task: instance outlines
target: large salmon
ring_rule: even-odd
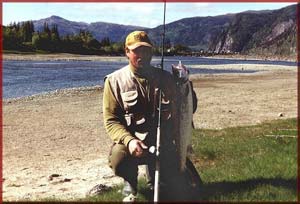
[[[192,88],[191,84],[189,80],[189,73],[187,68],[179,61],[179,64],[176,66],[172,65],[172,72],[176,80],[177,84],[177,110],[175,126],[176,130],[175,134],[175,139],[176,147],[179,159],[180,171],[183,172],[186,168],[187,151],[189,144],[190,146],[191,139],[192,127],[193,107]]]

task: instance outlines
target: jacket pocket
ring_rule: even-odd
[[[144,114],[142,113],[138,113],[134,114],[134,121],[135,125],[134,134],[137,138],[143,141],[144,140],[145,140],[149,132],[149,124],[147,124],[146,120],[147,120]]]
[[[130,91],[122,93],[121,94],[122,99],[124,104],[123,103],[124,107],[124,108],[126,112],[130,111],[137,103],[138,96],[138,92],[135,90],[132,91]]]

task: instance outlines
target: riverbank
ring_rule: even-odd
[[[60,53],[58,54],[3,54],[3,60],[13,60],[32,61],[81,61],[79,60],[86,61],[122,61],[126,62],[127,61],[126,57],[122,56],[108,56],[88,55],[73,54],[65,53]]]
[[[3,112],[4,116],[3,125],[3,172],[4,182],[3,197],[5,201],[28,200],[40,200],[46,198],[69,200],[85,197],[87,191],[97,184],[113,185],[122,181],[113,175],[107,164],[107,155],[111,142],[104,130],[102,118],[102,87],[89,87],[80,90],[76,89],[64,91],[58,91],[26,98],[3,100]],[[277,119],[293,118],[297,116],[297,67],[287,70],[281,66],[276,68],[249,74],[233,74],[203,75],[191,76],[198,99],[198,108],[194,116],[194,121],[196,128],[206,128],[219,129],[236,126],[252,125],[265,121]],[[255,69],[256,65],[251,65],[248,69]],[[232,65],[223,65],[229,69]],[[241,69],[243,65],[235,68]]]
[[[219,54],[221,55],[215,55],[210,58],[214,58],[229,59],[250,60],[257,60],[274,61],[285,61],[296,62],[297,60],[297,56],[296,54],[291,56],[282,56],[270,55],[266,56],[256,55],[251,55],[233,54],[227,54],[223,55]]]
[[[31,60],[38,61],[74,61],[78,60],[91,61],[127,61],[126,57],[124,56],[108,56],[88,55],[72,54],[68,53],[42,54],[10,54],[6,53],[4,54],[3,55],[3,60],[16,60],[33,61]],[[205,58],[222,59],[226,59],[247,60],[253,60],[274,61],[279,61],[296,62],[298,58],[294,57],[282,57],[276,56],[270,57],[272,56],[266,57],[257,56],[243,55],[215,55],[213,56],[207,57]]]

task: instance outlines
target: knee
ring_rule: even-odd
[[[119,144],[115,144],[112,148],[111,152],[109,156],[109,164],[111,168],[112,168],[116,175],[118,175],[118,176],[122,174],[124,167],[128,166],[126,165],[129,161],[130,154],[128,151],[126,146],[124,145]]]

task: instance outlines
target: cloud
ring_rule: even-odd
[[[72,21],[80,21],[89,23],[101,21],[129,25],[134,25],[148,27],[155,27],[162,24],[163,20],[163,9],[164,3],[136,3],[138,2],[130,3],[49,3],[3,3],[3,23],[5,24],[14,21],[18,22],[26,20],[35,20],[51,16],[52,15],[57,15]],[[212,16],[224,14],[241,12],[247,10],[278,9],[293,3],[222,3],[180,2],[182,3],[167,2],[166,21],[168,23],[184,18],[199,16]]]
[[[131,25],[135,25],[149,27],[157,26],[153,23],[158,21],[162,16],[161,12],[163,11],[163,3],[73,3],[68,5],[69,9],[64,11],[65,17],[66,15],[75,17],[75,15],[82,16],[80,21],[90,22],[88,23],[100,21]],[[68,7],[67,6],[62,4],[62,6]]]

